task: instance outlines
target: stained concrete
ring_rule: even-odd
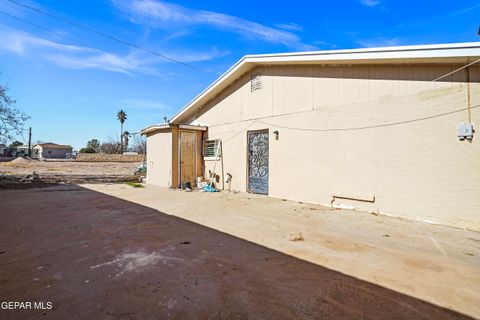
[[[353,276],[432,303],[480,318],[480,233],[471,231],[395,218],[352,210],[335,210],[321,206],[244,193],[226,193],[210,194],[197,192],[189,193],[152,186],[136,190],[124,185],[94,185],[86,187],[147,206],[200,224],[261,245],[294,257]],[[305,241],[291,241],[300,233]]]
[[[388,264],[381,250],[368,249],[364,242],[371,239],[370,247],[377,248],[382,241],[389,241],[382,248],[390,248],[394,252],[400,248],[408,250],[400,256],[407,258],[418,252],[424,243],[406,241],[408,231],[378,217],[355,217],[365,222],[346,226],[339,221],[350,221],[355,213],[341,211],[323,212],[305,205],[244,195],[185,193],[156,188],[135,189],[125,185],[82,186],[63,185],[37,189],[0,191],[1,216],[0,233],[0,296],[2,301],[41,301],[54,303],[51,310],[0,310],[1,319],[262,319],[385,319],[464,319],[466,313],[474,314],[475,306],[469,308],[453,303],[450,310],[410,295],[347,274],[326,266],[330,260],[340,265],[348,259],[353,270],[372,269],[376,261],[382,265]],[[465,232],[457,231],[437,229],[436,240],[448,256],[451,265],[437,271],[437,261],[427,254],[420,261],[414,260],[401,266],[415,278],[425,268],[448,286],[455,272],[463,271],[479,262],[477,257],[454,252],[462,243],[446,246],[443,241],[462,240]],[[289,241],[291,232],[301,232],[305,241]],[[204,225],[176,216],[182,214],[204,221]],[[425,228],[413,225],[410,232],[417,233]],[[381,279],[390,277],[388,271],[376,275]],[[170,210],[163,212],[154,209],[155,205]],[[452,290],[459,290],[465,283],[458,283]],[[470,279],[474,287],[477,283],[474,274]],[[323,232],[329,232],[328,240],[322,236]],[[433,254],[439,249],[425,248]],[[238,230],[231,233],[221,229]],[[275,242],[278,249],[271,248]]]

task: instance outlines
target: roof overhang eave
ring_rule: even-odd
[[[187,112],[200,106],[208,101],[212,98],[219,92],[224,89],[240,76],[249,70],[259,65],[316,64],[323,65],[369,64],[390,63],[400,64],[417,63],[467,63],[476,58],[480,58],[480,42],[462,43],[428,45],[416,46],[408,46],[337,50],[291,53],[252,55],[245,56],[241,59],[174,115],[171,120],[172,123],[180,123],[185,120]]]
[[[168,123],[164,124],[156,125],[152,125],[140,130],[139,132],[141,135],[145,135],[153,132],[158,131],[169,129],[171,128],[171,125]]]

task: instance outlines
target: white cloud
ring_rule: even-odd
[[[48,49],[61,51],[68,52],[80,52],[85,51],[86,48],[78,47],[79,46],[61,44],[51,41],[33,36],[27,33],[15,31],[0,31],[0,37],[2,40],[0,43],[0,49],[6,50],[12,52],[19,54],[24,55],[32,48],[38,48],[42,47]]]
[[[191,62],[195,62],[206,61],[221,57],[230,53],[227,51],[222,51],[214,47],[206,51],[201,51],[199,52],[182,49],[168,50],[172,52],[161,52],[164,54],[178,61],[187,62],[185,63]]]
[[[294,31],[299,31],[297,32],[303,31],[303,27],[301,25],[293,23],[283,23],[279,24],[274,25],[278,28],[285,30]]]
[[[31,35],[31,34],[14,30],[0,30],[0,50],[8,51],[17,54],[40,59],[48,61],[62,67],[70,69],[94,69],[131,74],[137,72],[151,74],[157,74],[156,65],[167,62],[165,59],[138,51],[134,51],[123,55],[101,51],[100,50],[88,47],[60,43]],[[178,51],[171,55],[167,52],[160,52],[172,58],[186,63],[210,60],[226,54],[225,52],[221,52],[215,48],[200,52]]]
[[[360,40],[356,42],[363,47],[369,47],[367,48],[374,47],[385,47],[396,46],[401,45],[401,40],[398,38],[372,38],[374,39],[370,39]]]
[[[113,4],[128,15],[131,21],[141,24],[147,24],[158,28],[167,29],[172,29],[173,25],[177,31],[180,27],[197,26],[201,25],[211,27],[216,29],[235,33],[247,38],[274,44],[281,44],[294,49],[303,50],[310,50],[316,48],[310,45],[304,44],[298,36],[292,32],[280,29],[280,27],[274,28],[255,22],[230,15],[210,11],[190,9],[182,6],[163,1],[145,0],[112,0]],[[295,27],[297,32],[301,26],[292,24],[286,24],[283,26],[291,29]]]
[[[15,15],[13,16],[19,17],[23,17],[28,16],[29,11],[26,11],[24,7],[15,4],[4,0],[2,3],[1,9],[8,14]],[[39,9],[43,10],[47,9],[43,5],[33,1],[27,0],[22,0],[21,2],[26,5],[31,6],[33,6]]]
[[[397,27],[402,28],[418,28],[426,25],[438,23],[450,23],[451,18],[469,14],[474,14],[474,10],[475,11],[480,9],[480,4],[475,5],[461,8],[457,10],[450,11],[437,15],[429,17],[424,17],[420,20],[413,21],[397,25]]]
[[[359,0],[360,2],[361,3],[366,6],[373,7],[378,5],[382,2],[379,0]]]
[[[150,73],[155,74],[155,69],[141,59],[132,54],[121,56],[109,53],[97,52],[99,53],[84,55],[73,55],[62,53],[57,53],[45,54],[43,58],[62,67],[69,69],[96,69],[131,74],[134,72]]]
[[[124,99],[115,104],[123,107],[121,108],[128,109],[144,109],[148,110],[152,109],[161,110],[165,110],[169,108],[164,104],[158,101],[145,99]]]

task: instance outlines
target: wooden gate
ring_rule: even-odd
[[[247,131],[247,189],[249,192],[263,194],[268,194],[269,161],[269,134],[268,130]]]

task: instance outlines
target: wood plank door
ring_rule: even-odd
[[[180,184],[190,182],[192,186],[195,186],[196,177],[195,176],[195,168],[196,146],[196,136],[195,132],[187,131],[180,131]]]
[[[268,194],[269,163],[269,134],[268,130],[258,130],[254,131],[248,131],[247,134],[247,188],[249,192],[261,194]]]

